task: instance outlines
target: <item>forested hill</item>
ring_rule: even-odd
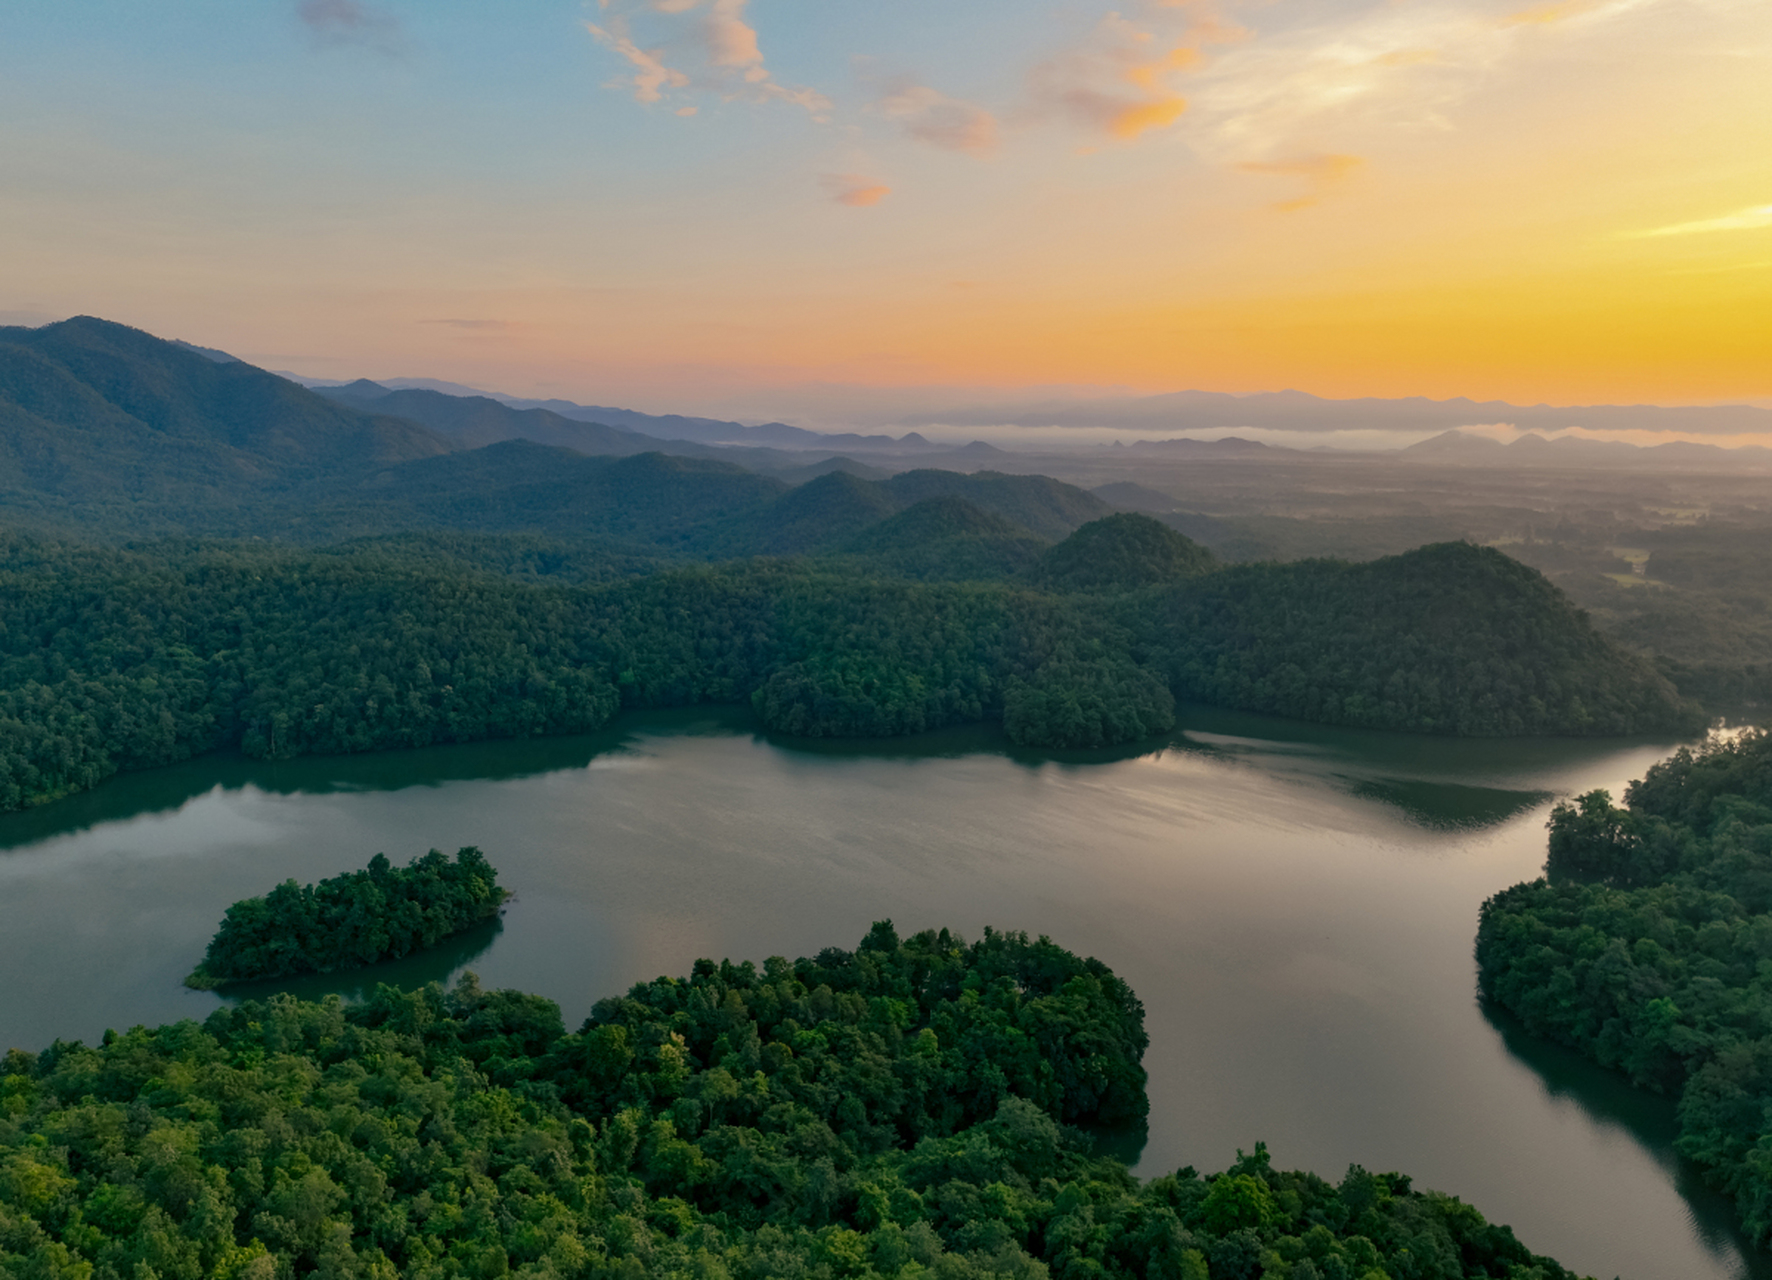
[[[1153,519],[1124,512],[1092,522],[1046,553],[1030,572],[1031,581],[1050,589],[1069,591],[1106,591],[1169,583],[1206,572],[1216,565],[1213,555],[1197,543]]]
[[[1422,732],[1488,736],[1532,734],[1619,734],[1701,729],[1704,720],[1647,661],[1610,643],[1566,596],[1536,571],[1493,549],[1462,543],[1443,543],[1365,563],[1318,561],[1230,566],[1147,597],[1148,606],[1128,616],[1143,643],[1160,652],[1168,637],[1189,636],[1187,644],[1170,644],[1169,679],[1178,697],[1329,722]]]
[[[340,537],[415,529],[456,529],[607,538],[676,555],[717,558],[757,555],[817,555],[850,552],[857,534],[928,498],[951,495],[1006,521],[1019,536],[1052,542],[1108,512],[1107,506],[1081,489],[1044,477],[917,469],[876,482],[835,469],[795,486],[722,460],[649,453],[622,458],[588,458],[570,451],[516,440],[385,469],[349,490],[317,494],[313,505],[287,515],[286,532]]]
[[[1610,647],[1541,577],[1492,551],[1456,544],[1356,567],[1331,562],[1234,567],[1148,585],[1075,593],[1000,582],[920,582],[857,571],[854,559],[741,562],[647,573],[645,561],[576,544],[451,534],[306,550],[251,544],[146,544],[122,551],[9,538],[0,560],[0,809],[35,803],[91,785],[108,775],[228,747],[264,758],[593,730],[622,708],[748,702],[766,727],[804,736],[885,736],[969,721],[1000,721],[1017,743],[1085,748],[1138,740],[1173,728],[1177,697],[1337,723],[1428,732],[1500,735],[1695,731],[1703,721],[1642,661]]]
[[[1134,1123],[1146,1112],[1143,1005],[1106,965],[1021,934],[989,932],[970,946],[945,929],[903,938],[881,921],[852,952],[833,947],[799,961],[698,961],[684,978],[663,977],[597,1003],[589,1021],[569,1034],[554,1003],[514,991],[483,991],[470,973],[448,994],[435,985],[409,994],[384,985],[363,1005],[276,998],[218,1010],[208,1019],[0,1057],[0,1274],[60,1279],[273,1280],[278,1277],[702,1277],[708,1280],[988,1280],[1285,1277],[1295,1280],[1576,1280],[1457,1199],[1415,1188],[1408,1177],[1350,1167],[1339,1182],[1277,1169],[1260,1143],[1225,1173],[1203,1177],[1191,1167],[1140,1184],[1119,1161],[1094,1157],[1074,1125]]]
[[[446,452],[452,445],[419,424],[347,408],[246,363],[222,362],[126,326],[84,317],[34,329],[0,328],[0,499],[9,505],[55,509],[110,507],[128,503],[229,503],[321,479],[354,480],[368,470]]]

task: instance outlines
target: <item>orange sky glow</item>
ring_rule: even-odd
[[[535,6],[494,36],[469,6],[346,5],[364,24],[309,31],[284,14],[238,48],[132,54],[126,29],[102,50],[111,89],[77,83],[101,36],[42,18],[0,60],[0,160],[14,177],[0,197],[0,317],[18,323],[89,311],[315,376],[436,376],[507,391],[693,412],[769,404],[769,389],[937,387],[986,395],[1039,385],[1141,392],[1299,388],[1330,396],[1422,395],[1555,403],[1772,401],[1772,5],[1760,0],[1300,0],[1297,4],[1146,0],[1085,13],[981,0],[975,13],[917,1],[895,17],[838,0],[815,11],[785,0],[612,0],[591,8]],[[214,85],[191,89],[202,58],[215,57]]]

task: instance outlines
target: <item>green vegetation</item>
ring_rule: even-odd
[[[1754,734],[1695,753],[1683,750],[1630,785],[1622,810],[1601,790],[1556,808],[1550,823],[1548,878],[1510,888],[1485,904],[1477,943],[1482,989],[1535,1033],[1572,1046],[1602,1064],[1625,1072],[1638,1085],[1679,1097],[1680,1148],[1736,1199],[1744,1225],[1760,1244],[1772,1241],[1772,735]]]
[[[1030,575],[1035,582],[1050,589],[1075,592],[1108,591],[1167,583],[1201,574],[1214,567],[1214,556],[1200,545],[1151,518],[1134,514],[1118,514],[1090,523],[1045,554]]]
[[[398,958],[435,944],[495,914],[509,894],[497,884],[497,873],[478,848],[464,847],[453,861],[435,849],[403,868],[394,867],[384,855],[377,854],[366,870],[341,874],[304,887],[287,880],[265,896],[243,900],[230,906],[200,965],[185,984],[203,990],[229,982],[273,978],[302,973],[324,973]]]
[[[112,550],[11,538],[0,548],[0,810],[87,788],[115,771],[163,764],[224,747],[265,759],[591,730],[620,708],[749,702],[768,728],[808,736],[904,734],[955,723],[1002,719],[1014,740],[1030,746],[1104,746],[1167,730],[1178,698],[1344,724],[1463,734],[1610,733],[1691,728],[1692,713],[1648,665],[1611,647],[1541,577],[1494,552],[1454,543],[1367,565],[1240,566],[1148,586],[1070,594],[999,583],[926,583],[858,575],[815,561],[762,561],[648,572],[645,558],[535,539],[452,533],[306,550],[235,544],[158,543]]]
[[[1222,567],[1197,543],[1143,514],[1110,515],[1102,498],[1047,477],[918,469],[872,480],[835,465],[796,487],[717,458],[630,452],[639,438],[613,432],[625,457],[593,457],[520,439],[451,452],[460,439],[535,427],[610,443],[592,426],[483,401],[362,388],[361,405],[414,404],[450,434],[360,411],[238,362],[221,362],[125,327],[87,319],[0,334],[0,442],[19,463],[0,498],[15,515],[77,517],[84,529],[251,533],[278,543],[165,541],[98,548],[0,536],[0,811],[90,787],[108,774],[228,748],[272,758],[596,729],[620,708],[747,701],[767,728],[808,736],[904,734],[964,721],[999,721],[1020,745],[1086,749],[1168,732],[1178,698],[1349,725],[1459,734],[1612,733],[1691,728],[1694,714],[1652,668],[1610,646],[1541,576],[1494,552],[1448,543],[1360,566],[1327,561]]]
[[[80,512],[94,524],[127,521],[129,512],[150,512],[162,528],[184,519],[248,518],[252,504],[315,482],[353,483],[364,471],[444,453],[449,443],[415,423],[347,408],[246,363],[222,363],[122,325],[83,317],[36,329],[0,327],[0,499],[19,511],[48,514]]]
[[[1019,934],[990,933],[971,946],[943,930],[902,940],[883,922],[851,953],[833,949],[793,963],[697,963],[688,979],[662,978],[600,1003],[582,1029],[568,1035],[552,1002],[514,992],[483,992],[469,975],[449,994],[434,986],[408,995],[385,986],[359,1007],[275,997],[188,1022],[0,1059],[0,1272],[59,1280],[271,1280],[275,1277],[726,1277],[754,1280],[1180,1277],[1189,1280],[1565,1279],[1570,1274],[1453,1198],[1415,1190],[1407,1177],[1352,1168],[1339,1184],[1274,1169],[1263,1146],[1216,1177],[1186,1170],[1139,1185],[1117,1161],[1092,1156],[1070,1124],[1136,1122],[1145,1112],[1143,1007],[1105,966]]]
[[[1231,566],[1164,593],[1141,597],[1147,606],[1130,620],[1142,645],[1165,654],[1170,685],[1180,699],[1348,725],[1461,735],[1616,734],[1701,729],[1703,721],[1643,659],[1611,645],[1543,576],[1492,549],[1448,542],[1364,564],[1319,561]]]
[[[1008,579],[1026,570],[1048,549],[1048,544],[1000,515],[986,511],[956,494],[925,499],[865,529],[841,549],[854,559],[841,562],[862,572],[919,580],[967,581]]]

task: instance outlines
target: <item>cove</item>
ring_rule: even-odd
[[[227,904],[289,877],[309,881],[362,865],[378,850],[402,861],[431,847],[482,846],[518,896],[505,917],[427,955],[337,979],[277,984],[305,995],[448,978],[461,969],[558,1000],[570,1025],[638,979],[685,972],[697,956],[751,958],[853,946],[874,919],[891,917],[903,933],[929,926],[1023,928],[1107,961],[1147,1005],[1152,1112],[1137,1168],[1146,1176],[1187,1164],[1214,1170],[1263,1139],[1279,1163],[1336,1177],[1352,1161],[1461,1196],[1576,1271],[1632,1279],[1772,1275],[1729,1229],[1730,1213],[1672,1154],[1672,1108],[1576,1058],[1530,1039],[1477,1002],[1471,948],[1480,901],[1539,869],[1551,799],[1603,785],[1615,792],[1673,747],[1672,742],[1444,740],[1349,731],[1187,707],[1172,738],[1113,753],[1016,752],[996,730],[974,727],[885,742],[806,742],[761,736],[741,711],[699,709],[631,717],[601,735],[266,764],[216,759],[121,778],[69,800],[0,820],[0,1047],[41,1048],[57,1037],[96,1039],[105,1028],[205,1016],[222,998],[181,988]]]

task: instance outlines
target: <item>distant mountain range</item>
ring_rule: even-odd
[[[1722,447],[1717,445],[1680,441],[1645,446],[1566,435],[1550,439],[1532,432],[1505,444],[1493,438],[1453,429],[1398,451],[1403,458],[1430,463],[1498,467],[1672,469],[1685,471],[1760,470],[1772,469],[1772,449],[1759,446]]]
[[[504,440],[517,439],[574,450],[587,455],[624,456],[660,449],[661,438],[596,422],[570,419],[542,408],[519,409],[485,396],[452,394],[428,389],[392,389],[367,379],[346,384],[316,389],[321,396],[368,412],[389,414],[418,422],[450,439],[458,448],[477,448]],[[712,452],[704,446],[669,440],[673,444],[687,444],[690,452],[704,456]]]
[[[591,457],[522,440],[508,441],[385,469],[351,489],[322,494],[303,518],[308,528],[332,534],[454,529],[482,532],[537,532],[604,539],[627,547],[694,556],[834,554],[844,552],[857,535],[899,513],[932,499],[955,499],[1009,526],[1017,538],[1053,542],[1113,510],[1107,501],[1049,477],[918,469],[870,481],[836,468],[796,486],[723,461],[648,453],[619,458]]]
[[[892,474],[843,458],[751,446],[722,449],[695,442],[659,440],[633,431],[479,397],[358,382],[315,391],[226,355],[88,316],[37,328],[0,328],[0,517],[92,532],[257,535],[315,540],[416,530],[519,531],[599,539],[651,555],[841,554],[858,533],[928,500],[948,500],[939,518],[918,526],[1000,546],[990,553],[1008,566],[1111,509],[1099,498],[1047,477],[919,469]],[[781,465],[793,482],[739,465],[734,460]],[[951,452],[979,460],[999,452],[980,444]],[[977,510],[972,525],[954,516],[954,502]]]
[[[1054,540],[1107,507],[1101,500],[1037,475],[1002,476],[1040,465],[978,440],[959,448],[934,444],[914,433],[901,437],[820,434],[778,423],[761,426],[475,394],[455,385],[394,387],[365,380],[310,389],[216,350],[175,342],[103,320],[83,317],[37,328],[0,327],[0,504],[16,519],[40,519],[137,532],[252,532],[309,538],[382,531],[408,521],[424,527],[567,530],[664,544],[691,553],[714,547],[773,554],[820,546],[934,496],[959,496],[1033,537]],[[1529,434],[1508,445],[1456,428],[1385,456],[1399,465],[1498,467],[1621,467],[1701,471],[1772,470],[1772,450],[1683,443],[1644,447]],[[1233,438],[1143,440],[1093,452],[1178,461],[1307,463],[1319,455]],[[637,500],[646,505],[686,502],[681,517],[624,529],[597,504],[626,501],[640,474],[655,476]],[[613,461],[658,453],[703,466],[610,470]],[[797,484],[831,508],[819,511],[769,505]],[[1316,404],[1400,406],[1451,402],[1322,402]],[[954,488],[960,469],[982,468],[961,491]],[[1149,507],[1149,497],[1120,495],[1109,502]],[[911,461],[948,468],[894,474]],[[728,509],[715,490],[749,494]]]
[[[539,410],[563,419],[592,422],[662,439],[709,444],[760,446],[794,449],[854,449],[893,453],[943,450],[949,446],[935,445],[914,431],[897,438],[886,434],[823,433],[778,422],[750,426],[734,421],[671,414],[657,415],[616,407],[584,405],[561,399],[529,399],[428,378],[394,378],[373,382],[365,379],[350,383],[308,378],[286,371],[280,375],[328,395],[366,387],[389,391],[422,391],[452,397],[490,400],[520,411]]]
[[[954,426],[1081,427],[1180,431],[1252,429],[1308,433],[1357,430],[1405,433],[1442,428],[1440,437],[1400,449],[1413,460],[1434,460],[1453,465],[1647,467],[1757,469],[1772,465],[1772,450],[1684,442],[1644,446],[1564,436],[1549,441],[1542,435],[1580,426],[1589,430],[1705,433],[1720,436],[1772,433],[1772,410],[1751,406],[1689,407],[1633,406],[1554,407],[1426,398],[1333,400],[1294,391],[1243,396],[1191,391],[1153,397],[1064,401],[1017,407],[976,407],[908,416],[906,424]],[[980,440],[959,448],[931,442],[915,430],[901,436],[818,432],[777,422],[753,426],[717,419],[652,414],[560,400],[528,400],[432,379],[391,379],[381,383],[340,384],[303,380],[329,394],[367,385],[494,401],[516,410],[542,410],[564,420],[593,422],[672,442],[761,446],[785,450],[838,449],[884,455],[941,454],[946,461],[983,460],[1010,452]],[[1210,440],[1176,437],[1105,446],[1132,456],[1181,459],[1280,458],[1299,450],[1232,436]],[[1517,450],[1458,428],[1506,424],[1527,432]],[[568,444],[567,436],[558,432],[546,442]],[[1555,446],[1552,452],[1535,452],[1541,444]]]
[[[1712,435],[1772,434],[1772,410],[1746,405],[1701,407],[1623,406],[1519,406],[1500,401],[1478,402],[1465,398],[1434,400],[1423,398],[1332,400],[1293,390],[1241,396],[1201,391],[1186,391],[1156,396],[1071,400],[1022,405],[972,406],[905,416],[905,425],[1113,428],[1152,432],[1253,429],[1299,432],[1368,431],[1414,432],[1502,424],[1547,433],[1576,427],[1609,431],[1677,432]]]

